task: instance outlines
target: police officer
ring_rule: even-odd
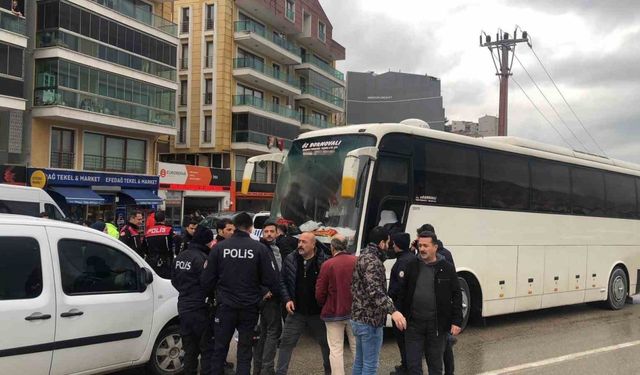
[[[198,363],[198,356],[201,355],[201,368],[202,374],[210,374],[213,351],[213,335],[212,326],[208,311],[209,307],[206,301],[207,295],[205,289],[201,284],[200,278],[210,249],[208,245],[213,241],[213,232],[206,227],[198,226],[187,248],[177,256],[172,272],[172,285],[179,291],[178,302],[178,310],[180,322],[180,332],[185,353],[184,358],[184,375],[197,375]]]
[[[173,240],[175,235],[171,226],[165,224],[165,214],[162,210],[155,213],[155,224],[148,229],[145,234],[146,245],[148,252],[148,263],[153,267],[160,277],[168,279],[171,277],[171,265],[174,256],[173,249]]]
[[[245,213],[239,213],[234,219],[236,231],[232,237],[215,245],[209,255],[205,269],[201,277],[202,284],[208,292],[215,290],[217,306],[214,328],[215,336],[213,367],[212,374],[222,374],[225,360],[234,330],[238,330],[239,336],[237,352],[237,375],[250,375],[252,352],[252,338],[255,327],[258,321],[259,305],[263,298],[263,287],[274,291],[278,286],[276,269],[269,255],[266,246],[250,238],[253,224],[250,216]]]
[[[146,250],[144,246],[144,239],[143,234],[140,227],[143,219],[143,215],[140,211],[136,211],[129,214],[129,222],[121,228],[120,233],[119,239],[137,253],[144,258],[146,258]]]
[[[186,250],[189,244],[193,237],[198,226],[198,222],[194,220],[190,220],[184,228],[184,234],[175,236],[175,254],[177,255]]]

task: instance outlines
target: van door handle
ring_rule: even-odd
[[[61,314],[60,316],[64,318],[78,316],[80,316],[84,314],[83,312],[75,309],[70,310],[70,311],[62,313]]]
[[[51,318],[51,315],[49,314],[44,314],[37,312],[35,313],[34,313],[29,316],[25,317],[25,320],[29,321],[40,320],[47,320]]]

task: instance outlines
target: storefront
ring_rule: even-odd
[[[231,200],[230,194],[231,170],[187,165],[166,163],[160,162],[158,167],[160,188],[159,195],[165,199],[165,210],[167,214],[167,219],[175,226],[181,225],[183,218],[197,212],[204,216],[216,212],[230,210]]]
[[[76,222],[102,220],[107,213],[112,213],[116,219],[117,225],[122,225],[126,222],[128,213],[138,210],[147,213],[163,203],[162,199],[157,195],[159,180],[156,176],[88,172],[82,171],[47,169],[35,169],[29,168],[28,173],[29,185],[45,189],[58,204],[69,218]]]

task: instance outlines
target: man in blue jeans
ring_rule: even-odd
[[[372,229],[369,235],[369,245],[361,251],[355,267],[352,282],[352,293],[353,297],[351,322],[353,333],[356,339],[356,353],[353,368],[353,375],[376,375],[383,338],[383,327],[386,321],[386,316],[390,314],[397,328],[402,331],[406,328],[406,319],[395,307],[393,302],[386,292],[386,275],[383,262],[389,245],[389,233],[383,228],[378,226]]]

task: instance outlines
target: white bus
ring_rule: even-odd
[[[483,317],[600,300],[613,310],[622,308],[630,292],[637,293],[640,264],[640,216],[639,208],[640,166],[628,163],[511,137],[473,138],[401,124],[371,124],[349,126],[303,133],[293,144],[288,154],[269,154],[250,159],[244,174],[243,189],[248,189],[254,163],[264,161],[283,163],[272,207],[272,217],[290,220],[304,229],[316,229],[320,240],[326,242],[333,233],[340,232],[348,236],[353,251],[365,246],[367,232],[378,224],[384,211],[393,211],[403,229],[415,238],[417,228],[426,223],[433,224],[439,237],[453,254],[462,283],[465,324],[471,314]],[[394,261],[387,261],[388,271]]]

